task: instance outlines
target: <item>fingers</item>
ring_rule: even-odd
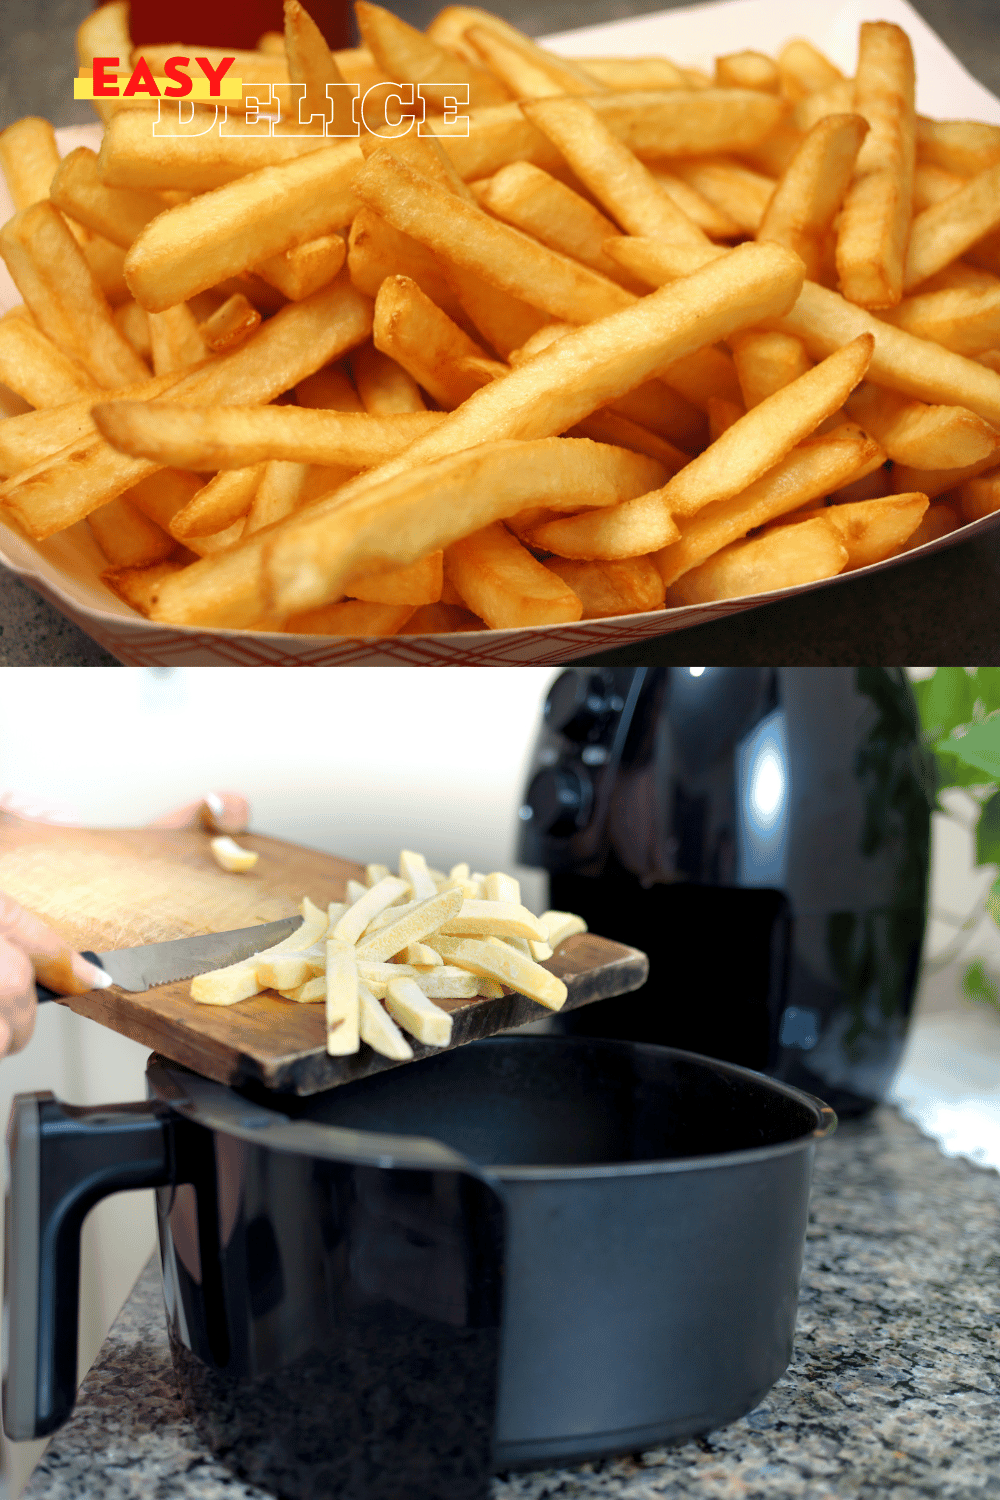
[[[149,827],[177,829],[202,826],[207,832],[233,834],[243,832],[248,826],[250,819],[250,808],[248,800],[236,792],[210,791],[203,798],[185,805],[151,822]]]
[[[36,1004],[33,969],[27,954],[12,941],[0,935],[0,1057],[19,1051],[27,1044],[33,1032]]]
[[[19,950],[25,962],[51,990],[67,994],[80,994],[92,989],[106,987],[112,982],[104,972],[94,967],[68,946],[65,940],[33,914],[27,911],[10,898],[0,893],[0,940]],[[32,987],[32,1004],[35,995]]]

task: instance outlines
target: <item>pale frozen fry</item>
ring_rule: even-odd
[[[359,982],[358,988],[360,1011],[360,1038],[380,1054],[396,1061],[409,1061],[413,1056],[412,1049],[391,1017],[363,982]]]
[[[368,889],[367,885],[350,878],[345,882],[345,893],[348,906],[352,905],[363,897]]]
[[[666,484],[663,497],[673,516],[690,516],[706,504],[729,498],[762,476],[824,420],[839,409],[850,392],[864,376],[875,344],[872,337],[859,336],[806,374],[765,399]]]
[[[630,149],[620,141],[585,99],[563,99],[540,100],[523,106],[524,115],[551,139],[579,178],[625,230],[634,235],[646,235],[700,247],[709,243],[704,233],[693,224]]]
[[[823,516],[797,524],[785,526],[748,540],[736,542],[724,548],[699,566],[684,573],[668,591],[668,603],[672,605],[694,605],[714,600],[750,596],[817,581],[840,573],[847,563],[848,553],[836,529]]]
[[[242,293],[235,293],[216,309],[199,327],[199,331],[208,349],[216,353],[224,353],[234,348],[252,334],[260,326],[261,314]]]
[[[532,529],[528,537],[531,547],[554,553],[560,557],[584,561],[631,559],[657,551],[681,535],[662,488],[604,510],[549,521]],[[573,589],[573,581],[568,573],[557,569],[559,574]]]
[[[360,1049],[360,1010],[358,969],[353,946],[330,938],[326,945],[326,1006],[327,1054],[334,1056],[350,1055]]]
[[[768,203],[756,232],[757,240],[770,240],[783,244],[800,255],[806,264],[808,279],[816,279],[822,263],[824,239],[831,227],[852,178],[859,150],[869,128],[867,120],[859,114],[833,114],[818,121],[804,138],[785,170]]]
[[[399,961],[415,967],[428,968],[443,966],[443,961],[437,952],[420,942],[409,944],[402,950],[399,956]]]
[[[772,332],[749,330],[732,335],[730,342],[746,409],[750,409],[768,396],[783,388],[813,367],[801,341],[793,336]]]
[[[386,1008],[392,1017],[419,1042],[427,1046],[445,1047],[450,1044],[452,1032],[452,1017],[432,1002],[412,978],[402,977],[389,982],[385,999]]]
[[[541,963],[553,956],[554,950],[547,941],[540,942],[536,941],[529,941],[528,946],[531,957],[537,962]]]
[[[813,500],[834,492],[855,479],[873,471],[886,460],[884,450],[858,428],[844,424],[825,436],[811,438],[798,445],[777,465],[738,495],[705,507],[692,518],[681,523],[679,539],[664,548],[653,558],[663,580],[668,587],[687,571],[752,530]]]
[[[766,54],[749,49],[716,58],[715,82],[718,87],[755,89],[767,93],[778,94],[781,90],[782,79],[778,64]]]
[[[514,162],[502,168],[487,182],[479,201],[495,215],[536,238],[553,249],[570,256],[613,280],[623,280],[623,271],[603,249],[604,240],[617,234],[616,226],[591,203],[545,171],[527,162]],[[635,282],[628,277],[627,290],[640,290]]]
[[[260,856],[255,852],[241,847],[229,836],[218,836],[209,841],[213,856],[223,869],[235,873],[244,872],[254,868]]]
[[[411,978],[425,995],[433,999],[473,999],[479,993],[477,977],[467,970],[444,963],[431,968],[406,965],[402,963],[370,963],[359,959],[359,976],[377,997],[385,999],[389,983],[402,977]]]
[[[440,601],[443,585],[443,552],[439,549],[409,565],[398,569],[380,570],[358,574],[347,582],[345,590],[349,598],[387,605],[406,605],[416,608]]]
[[[199,365],[206,359],[208,351],[194,315],[188,305],[182,302],[161,312],[147,314],[153,369],[157,376]]]
[[[97,154],[88,148],[79,147],[62,159],[51,182],[49,196],[56,207],[82,225],[126,250],[148,222],[166,209],[167,205],[159,194],[147,191],[107,187],[99,176]]]
[[[894,462],[927,469],[961,468],[989,457],[1000,445],[1000,434],[988,423],[967,409],[953,406],[930,406],[892,391],[865,384],[850,397],[846,404],[848,414],[876,439]]]
[[[529,958],[504,944],[465,938],[434,935],[430,945],[438,950],[447,963],[453,963],[483,977],[494,979],[554,1010],[560,1010],[568,993],[563,982]]]
[[[170,523],[170,533],[180,541],[212,535],[246,516],[262,478],[265,465],[260,464],[244,468],[221,471],[197,491],[184,508],[176,513]]]
[[[7,183],[16,212],[48,198],[53,177],[59,166],[59,156],[54,129],[50,122],[39,117],[27,116],[16,121],[0,133],[0,168]]]
[[[433,895],[419,902],[397,919],[373,934],[364,938],[357,946],[358,958],[370,963],[384,961],[412,942],[422,940],[437,930],[441,923],[460,911],[463,898],[459,890],[447,890]]]
[[[324,937],[328,926],[327,913],[321,911],[304,897],[301,907],[304,922],[289,937],[244,961],[197,976],[191,982],[191,998],[201,1003],[228,1005],[250,997],[264,987],[258,983],[256,971],[258,964],[278,954],[302,952]]]
[[[832,291],[807,281],[791,313],[786,315],[775,325],[801,338],[812,358],[822,358],[863,332],[870,332],[876,340],[868,375],[869,380],[929,403],[965,406],[995,426],[1000,426],[1000,375],[982,365],[910,334],[876,318]]]
[[[784,91],[787,97],[793,100],[827,87],[841,79],[841,72],[823,53],[807,40],[797,38],[786,43],[778,53],[778,64]]]
[[[547,931],[536,916],[518,902],[491,897],[483,899],[466,898],[457,916],[447,918],[437,932],[455,936],[491,936],[543,940]]]
[[[546,930],[549,945],[555,950],[569,937],[587,931],[587,924],[583,918],[575,914],[550,909],[544,912],[540,919]]]
[[[54,407],[99,393],[101,389],[97,382],[80,364],[63,352],[27,316],[0,320],[0,383],[15,391],[36,408]]]
[[[352,354],[351,369],[357,391],[366,411],[377,416],[426,411],[426,404],[421,397],[415,380],[401,365],[371,344],[365,344]]]
[[[516,905],[521,905],[520,886],[518,879],[501,872],[487,874],[483,883],[482,898],[487,901],[512,903]],[[454,866],[450,873],[452,878],[462,877],[468,879],[469,875],[468,864]]]
[[[344,914],[332,929],[331,936],[339,941],[355,944],[373,919],[406,893],[408,886],[406,880],[387,875],[369,887],[365,892]]]
[[[366,878],[366,883],[370,889],[380,881],[389,877],[391,873],[386,865],[377,862],[367,864],[365,868]]]
[[[425,857],[414,851],[402,850],[399,859],[399,878],[409,886],[415,901],[422,901],[435,895],[437,888],[433,878],[428,870]]]
[[[600,618],[655,610],[664,607],[665,587],[655,566],[646,555],[614,561],[578,562],[554,556],[546,559],[545,566],[555,573],[570,587],[581,601],[584,619]],[[535,958],[546,956],[533,951],[539,944],[531,942],[529,950]]]
[[[903,282],[904,290],[911,290],[956,259],[977,242],[1000,225],[1000,163],[984,170],[947,198],[924,209],[912,221]]]
[[[97,404],[93,417],[99,431],[120,451],[198,470],[241,468],[271,459],[359,469],[380,463],[406,449],[414,440],[444,421],[443,414],[426,412],[380,417],[363,414],[304,409],[287,405],[255,407],[212,407],[163,402],[111,402]]]
[[[0,252],[17,287],[41,328],[62,351],[78,361],[103,388],[112,389],[148,378],[148,369],[116,326],[106,299],[61,215],[50,202],[39,202],[15,214],[0,231]]]
[[[911,44],[903,29],[886,22],[862,23],[853,108],[869,122],[870,129],[858,152],[854,176],[843,202],[837,241],[837,268],[845,297],[865,308],[893,306],[901,300],[911,215],[916,133],[914,106],[914,64]]]
[[[290,300],[300,301],[334,279],[343,265],[347,254],[347,244],[342,234],[332,233],[314,238],[264,259],[254,267],[255,273],[277,289]]]
[[[581,603],[572,591],[538,561],[498,522],[451,544],[446,553],[447,575],[466,604],[493,629],[512,628],[580,619]]]
[[[110,187],[144,190],[182,190],[198,193],[213,189],[256,171],[312,153],[328,143],[322,138],[309,137],[222,135],[216,130],[199,138],[197,150],[192,150],[192,142],[182,135],[154,135],[148,114],[141,110],[129,109],[117,112],[109,122],[98,155],[98,172],[102,182]]]
[[[126,257],[126,277],[135,299],[150,312],[164,309],[286,250],[350,223],[358,205],[351,186],[362,157],[357,144],[349,139],[278,166],[267,167],[171,208],[147,225],[133,243]]]
[[[736,224],[739,232],[756,233],[775,188],[774,178],[724,158],[700,158],[675,162],[671,167],[686,185],[698,192]]]
[[[410,235],[447,261],[485,277],[492,284],[556,317],[585,322],[628,305],[633,299],[623,288],[584,266],[544,246],[481,211],[387,154],[375,153],[355,179],[354,190],[363,202],[399,229]]]
[[[467,62],[437,45],[433,40],[390,12],[365,0],[356,0],[355,14],[364,44],[368,47],[386,79],[419,84],[467,84],[469,103],[474,106],[485,107],[504,103],[510,96],[495,74],[480,65]]]
[[[165,560],[176,550],[176,542],[125,497],[120,497],[94,511],[87,519],[90,531],[108,562],[117,567],[143,567]]]

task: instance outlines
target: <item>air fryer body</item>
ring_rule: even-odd
[[[579,912],[592,926],[650,954],[650,980],[641,991],[558,1018],[560,1029],[678,1046],[758,1069],[818,1093],[843,1114],[860,1113],[883,1098],[899,1059],[914,996],[924,929],[932,782],[921,746],[915,705],[903,672],[883,669],[570,669],[551,688],[521,811],[520,860],[550,870],[552,907]]]

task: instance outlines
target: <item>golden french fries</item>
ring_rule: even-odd
[[[721,53],[711,76],[666,58],[564,59],[482,9],[449,6],[422,32],[377,5],[358,3],[363,47],[332,54],[300,0],[286,0],[284,36],[269,33],[255,53],[201,48],[211,66],[228,56],[249,87],[222,130],[202,100],[176,135],[155,131],[147,100],[95,100],[106,130],[98,153],[80,147],[60,161],[52,126],[29,118],[0,133],[0,162],[18,212],[0,231],[0,249],[27,306],[0,321],[0,380],[36,409],[0,423],[0,510],[40,541],[85,518],[108,563],[105,582],[127,602],[159,622],[335,635],[513,628],[649,611],[674,605],[811,582],[909,549],[992,511],[1000,427],[1000,127],[915,116],[912,47],[898,25],[864,22],[853,80],[807,41],[790,41],[774,59],[754,50]],[[78,34],[79,63],[142,54],[155,72],[177,48],[131,48],[127,6],[119,0],[86,18]],[[424,121],[403,133],[382,110],[389,90],[424,102]],[[282,114],[275,128],[254,126],[251,105],[272,89]],[[359,136],[332,137],[346,122],[353,88],[366,97]]]

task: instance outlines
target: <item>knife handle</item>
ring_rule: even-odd
[[[41,983],[36,978],[35,987],[38,1003],[64,998],[57,993]],[[86,960],[97,967],[103,969],[104,967],[99,958],[94,952],[86,951],[80,955]]]

